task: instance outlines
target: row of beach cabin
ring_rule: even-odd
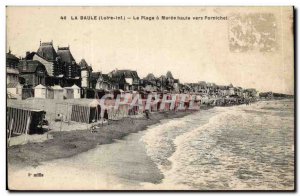
[[[40,84],[34,88],[34,97],[37,98],[57,99],[65,99],[63,98],[70,99],[79,99],[80,97],[80,87],[79,87],[76,85],[74,85],[70,87],[66,87],[62,88],[61,86],[57,85],[51,87],[47,87]]]

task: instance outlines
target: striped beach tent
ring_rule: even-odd
[[[27,134],[29,130],[29,126],[31,122],[32,115],[30,110],[23,109],[10,107],[7,107],[7,120],[6,127],[10,136],[12,135],[16,135]]]

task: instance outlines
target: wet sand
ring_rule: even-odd
[[[9,166],[15,170],[21,169],[27,166],[37,167],[42,162],[71,157],[95,148],[99,145],[112,143],[116,140],[121,139],[129,134],[144,130],[149,126],[160,122],[161,119],[170,119],[183,117],[193,112],[188,110],[187,112],[174,112],[152,113],[149,120],[145,119],[147,118],[131,119],[127,118],[119,121],[111,121],[109,125],[105,125],[96,131],[98,132],[92,133],[88,130],[64,131],[50,131],[49,134],[51,139],[41,142],[32,142],[22,145],[17,145],[9,147],[7,153]]]
[[[83,153],[73,156],[69,158],[57,159],[45,162],[41,162],[39,166],[35,167],[25,167],[21,169],[15,170],[9,166],[9,188],[13,190],[15,189],[20,190],[88,190],[141,190],[143,187],[141,183],[157,184],[161,182],[163,176],[160,171],[150,157],[147,156],[144,144],[140,139],[144,132],[139,132],[137,133],[133,133],[123,138],[123,140],[117,140],[113,143],[104,145],[100,145],[95,148]],[[42,174],[42,177],[35,177],[34,174]]]

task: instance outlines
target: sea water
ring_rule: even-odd
[[[217,107],[207,110],[202,110],[181,118],[163,120],[158,124],[152,125],[143,131],[131,134],[122,140],[118,140],[111,144],[103,145],[72,157],[43,162],[37,168],[29,167],[9,173],[9,178],[16,179],[10,186],[26,189],[67,189],[71,190],[136,189],[162,189],[229,190],[273,190],[294,189],[294,103],[290,100],[282,100],[280,101],[266,101],[254,103],[248,106],[244,105],[228,107]],[[43,178],[30,177],[28,174],[43,173]]]
[[[164,176],[163,180],[160,184],[156,185],[144,183],[145,188],[158,189],[186,189],[209,190],[234,190],[239,189],[249,190],[253,189],[258,190],[271,190],[294,189],[294,104],[293,100],[274,100],[257,102],[250,105],[244,105],[229,107],[216,107],[212,109],[200,111],[191,115],[178,119],[169,120],[148,129],[141,139],[145,144],[147,153],[156,164]]]

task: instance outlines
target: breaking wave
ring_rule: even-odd
[[[293,101],[271,101],[255,103],[249,106],[244,105],[224,108],[215,108],[208,110],[198,112],[180,119],[175,119],[162,122],[162,124],[150,127],[142,139],[146,146],[147,153],[165,176],[161,184],[156,186],[169,188],[171,186],[183,189],[219,190],[224,189],[228,190],[241,189],[270,189],[274,190],[281,189],[293,189],[294,184],[294,105]]]

